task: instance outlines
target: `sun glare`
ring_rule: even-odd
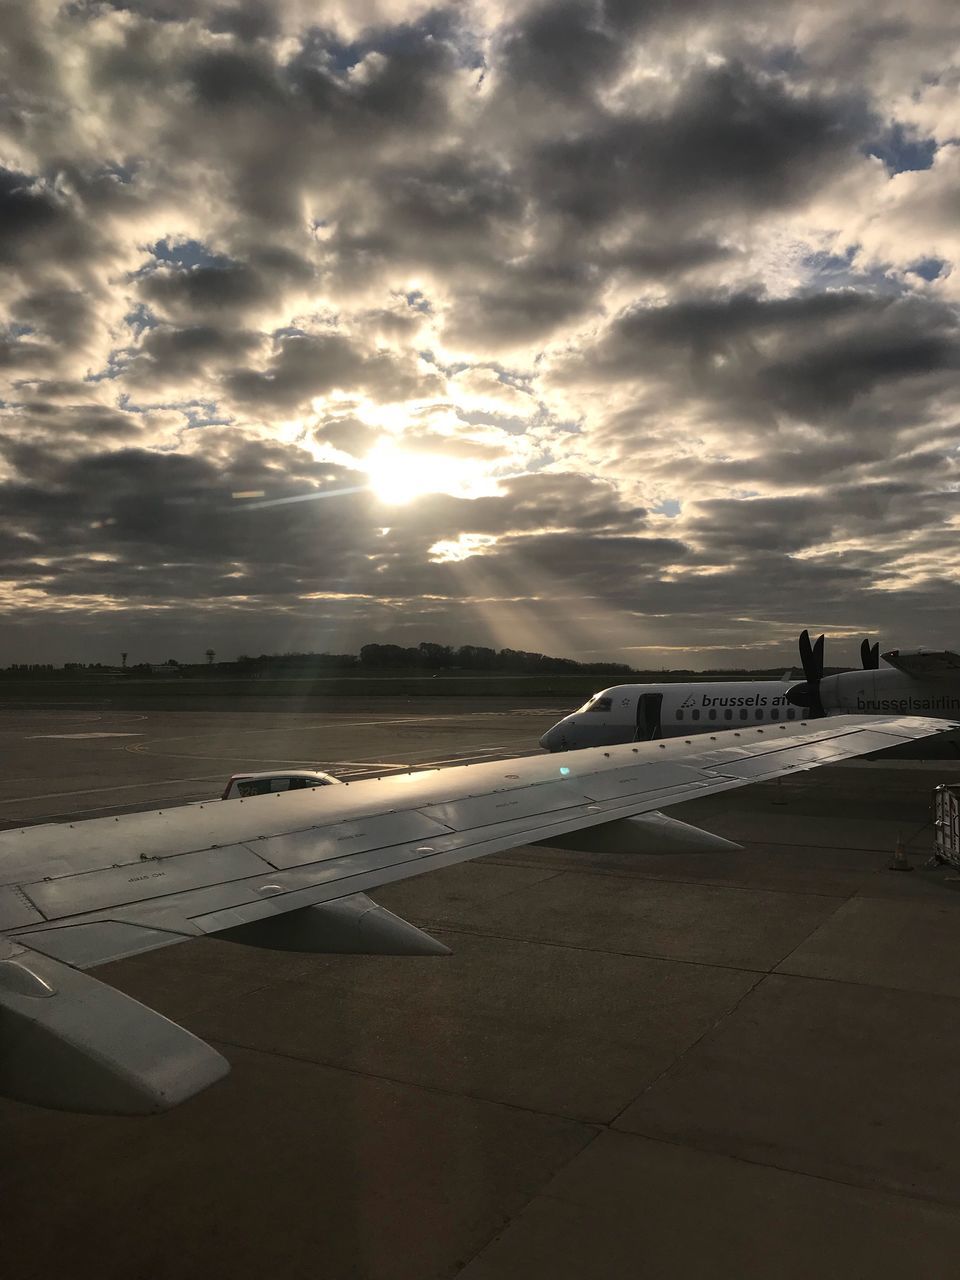
[[[439,454],[405,451],[390,441],[384,441],[373,449],[363,464],[369,478],[369,487],[381,501],[391,504],[406,504],[429,493],[444,493],[459,497],[475,497],[495,491],[495,484],[486,474],[482,464],[473,459],[449,457]]]

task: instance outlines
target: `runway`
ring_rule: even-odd
[[[102,967],[98,975],[211,1041],[234,1065],[227,1080],[169,1115],[141,1120],[72,1116],[0,1101],[0,1203],[5,1269],[22,1280],[44,1277],[264,1277],[340,1280],[591,1280],[609,1277],[941,1277],[955,1273],[960,1240],[960,1119],[954,1101],[960,1061],[960,897],[946,877],[919,870],[931,841],[926,804],[937,780],[960,780],[957,764],[838,766],[676,807],[670,813],[744,843],[743,853],[695,856],[591,855],[528,847],[400,883],[373,895],[453,948],[450,958],[339,958],[256,951],[209,938]],[[536,751],[537,737],[569,706],[447,699],[325,701],[294,713],[237,711],[0,710],[0,826],[75,819],[214,797],[234,770],[316,764],[346,778]],[[899,836],[919,869],[909,875],[886,870]]]

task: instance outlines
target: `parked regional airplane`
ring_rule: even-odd
[[[594,694],[583,706],[551,727],[540,739],[540,744],[550,752],[683,736],[732,728],[740,724],[769,724],[803,719],[805,711],[790,703],[787,695],[797,682],[768,680],[736,682],[696,682],[654,685],[617,685]]]
[[[688,743],[649,742],[567,755],[562,762],[540,755],[150,812],[0,832],[0,1093],[37,1104],[79,1111],[137,1114],[166,1110],[222,1078],[229,1065],[213,1048],[168,1020],[82,971],[118,958],[208,935],[251,946],[324,953],[443,954],[445,946],[367,899],[365,889],[522,844],[539,843],[587,851],[730,847],[727,842],[660,814],[658,808],[941,732],[948,724],[934,718],[840,717],[816,724],[751,726]]]
[[[596,693],[578,710],[563,718],[540,738],[540,745],[551,752],[662,738],[683,737],[745,723],[764,724],[819,717],[846,712],[862,714],[955,714],[960,711],[960,655],[949,651],[892,651],[882,654],[890,669],[879,668],[879,646],[864,639],[861,646],[862,670],[823,676],[823,635],[813,644],[805,630],[800,637],[800,653],[805,679],[799,683],[788,680],[728,682],[706,681],[670,684],[618,685]]]

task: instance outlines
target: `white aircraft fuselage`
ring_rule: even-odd
[[[558,722],[541,737],[540,745],[552,751],[609,745],[623,742],[689,736],[694,733],[731,729],[745,723],[756,725],[803,720],[806,711],[788,702],[786,694],[797,682],[768,680],[735,682],[690,682],[670,684],[619,685],[598,692],[580,709]]]
[[[949,717],[960,711],[960,671],[922,678],[891,668],[881,668],[876,670],[851,671],[823,678],[820,683],[821,700],[828,715],[856,711],[862,714],[928,714],[936,708]]]
[[[670,684],[623,684],[600,691],[575,712],[563,718],[540,738],[540,745],[552,752],[659,738],[683,737],[746,725],[807,720],[810,708],[795,704],[800,685],[795,681],[764,680],[732,682],[705,681]],[[960,668],[919,677],[889,666],[881,669],[849,671],[822,678],[818,687],[825,714],[883,714],[956,716],[960,711]],[[786,695],[794,689],[794,702]]]

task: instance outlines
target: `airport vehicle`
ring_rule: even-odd
[[[239,799],[0,832],[0,1093],[36,1104],[90,1112],[144,1114],[168,1109],[219,1080],[229,1069],[224,1057],[191,1033],[84,972],[110,960],[206,936],[250,946],[321,953],[438,955],[447,947],[370,901],[366,889],[523,844],[557,845],[588,852],[730,847],[728,842],[660,814],[661,807],[842,760],[956,726],[924,717],[837,717],[828,720],[748,726],[686,741],[630,744],[556,757],[537,755]]]
[[[806,630],[799,639],[804,680],[726,682],[708,681],[653,685],[619,685],[598,692],[578,710],[563,718],[540,738],[540,745],[552,752],[628,742],[687,736],[742,724],[767,724],[846,713],[956,715],[960,710],[960,655],[947,651],[890,651],[882,655],[890,669],[879,668],[879,646],[865,639],[860,647],[863,669],[824,676],[824,636],[812,643]]]
[[[255,795],[269,794],[341,783],[339,779],[322,770],[288,769],[287,770],[238,773],[231,776],[224,789],[221,799],[249,798]]]

